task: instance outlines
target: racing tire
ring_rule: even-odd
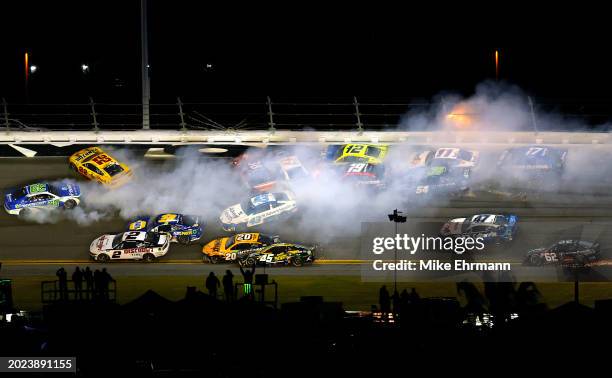
[[[534,266],[541,266],[543,263],[542,259],[540,256],[533,254],[535,255],[531,255],[528,260],[528,264]]]
[[[96,261],[100,262],[101,263],[105,263],[109,261],[110,259],[110,258],[107,254],[103,253],[101,253],[96,257]]]
[[[70,199],[64,203],[64,208],[68,210],[70,210],[76,207],[77,205],[76,201],[72,199]]]
[[[189,245],[191,241],[189,236],[185,235],[181,235],[177,237],[177,242],[182,245]]]
[[[205,259],[205,261],[207,261],[211,263],[212,264],[218,264],[224,261],[224,259],[223,259],[218,256],[206,256]]]
[[[291,265],[292,265],[296,267],[300,267],[304,265],[304,262],[302,258],[296,257],[298,258],[292,258],[291,261]]]
[[[142,260],[145,262],[149,263],[155,261],[155,259],[156,259],[154,255],[150,253],[144,254]]]
[[[251,267],[256,265],[256,259],[252,257],[248,257],[248,258],[244,260],[243,265]]]

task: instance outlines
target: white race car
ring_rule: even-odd
[[[297,204],[293,193],[289,191],[272,193],[264,193],[251,198],[241,204],[237,204],[228,208],[222,212],[220,219],[223,229],[227,231],[233,231],[242,230],[259,225],[282,219],[290,215],[297,210]]]
[[[101,262],[107,262],[111,260],[142,260],[148,262],[152,261],[167,254],[170,244],[171,239],[170,234],[140,231],[130,231],[114,235],[110,234],[103,235],[92,242],[90,246],[90,256],[95,260]]]
[[[435,153],[434,158],[430,165],[433,166],[444,166],[450,169],[455,168],[469,168],[474,167],[478,164],[479,158],[479,152],[474,150],[466,150],[458,148],[439,148]]]

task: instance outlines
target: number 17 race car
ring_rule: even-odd
[[[103,235],[92,242],[90,246],[90,256],[95,260],[101,262],[107,262],[111,260],[142,260],[148,262],[152,261],[167,254],[170,244],[170,235],[166,233],[159,233],[140,231],[130,231],[114,235],[110,234]]]

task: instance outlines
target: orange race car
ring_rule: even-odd
[[[132,173],[128,166],[118,161],[111,156],[99,147],[90,147],[78,151],[69,157],[69,162],[70,168],[89,180],[94,180],[112,188],[121,186],[128,182],[132,176]]]

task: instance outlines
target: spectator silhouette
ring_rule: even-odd
[[[224,292],[225,298],[227,302],[231,302],[234,301],[234,289],[233,276],[232,272],[228,269],[222,279],[222,281]]]
[[[67,290],[68,292],[67,283],[67,274],[64,268],[62,267],[57,270],[56,275],[58,278],[59,284],[59,288],[60,300],[67,300]]]
[[[217,290],[220,286],[220,282],[219,280],[214,273],[215,272],[210,272],[205,282],[205,286],[209,293],[209,295],[213,297],[213,298],[217,298]]]
[[[409,296],[409,301],[410,299],[411,304],[418,304],[420,300],[420,297],[415,288],[411,288],[411,292]]]
[[[93,296],[94,286],[94,280],[93,273],[89,267],[86,267],[83,273],[83,278],[86,284],[86,297],[89,301]]]
[[[106,268],[103,268],[102,272],[101,273],[102,293],[103,299],[108,301],[110,299],[109,292],[109,287],[110,283],[114,281],[111,275],[108,273]]]
[[[243,277],[244,284],[243,286],[244,296],[253,299],[253,291],[252,286],[254,274],[256,269],[256,265],[254,264],[251,269],[244,270],[240,265],[240,270]]]
[[[74,273],[72,275],[72,280],[74,285],[75,293],[75,299],[77,300],[81,300],[83,299],[82,295],[82,291],[83,273],[78,266],[75,269]]]
[[[396,289],[394,293],[391,298],[392,302],[392,306],[393,316],[394,322],[397,322],[398,316],[400,312],[400,306],[401,308],[400,301],[400,296]]]
[[[94,293],[93,298],[97,300],[101,298],[102,294],[103,287],[102,278],[102,274],[100,270],[98,269],[97,268],[93,274],[94,288]]]
[[[382,317],[385,322],[388,320],[388,315],[390,312],[390,306],[391,306],[389,293],[385,285],[384,285],[380,288],[379,293],[379,301],[380,309]]]

